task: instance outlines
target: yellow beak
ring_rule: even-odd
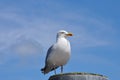
[[[73,36],[73,34],[69,32],[67,35],[68,36]]]

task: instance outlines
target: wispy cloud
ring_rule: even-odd
[[[22,36],[20,37],[15,41],[17,42],[12,43],[14,44],[9,47],[12,52],[15,53],[19,54],[24,56],[25,55],[29,55],[27,54],[32,55],[33,54],[34,55],[39,53],[40,54],[42,50],[42,48],[41,44],[33,39],[27,39],[26,37]]]
[[[73,32],[74,36],[75,37],[71,38],[71,43],[72,41],[73,45],[78,45],[75,47],[93,47],[100,46],[109,45],[110,43],[109,39],[108,34],[113,34],[110,32],[114,30],[110,24],[100,17],[101,18],[96,18],[96,16],[93,17],[83,13],[85,12],[75,12],[63,10],[59,7],[61,7],[59,4],[57,12],[58,11],[61,13],[56,13],[54,16],[52,12],[51,14],[49,9],[48,11],[46,10],[42,12],[44,12],[44,16],[43,14],[38,15],[39,12],[38,10],[38,13],[33,13],[29,11],[29,13],[30,15],[22,14],[27,12],[28,11],[24,12],[24,8],[23,11],[21,8],[15,7],[17,8],[10,7],[10,8],[8,7],[0,11],[0,21],[2,21],[0,25],[0,54],[5,52],[9,47],[9,50],[12,50],[15,52],[13,53],[25,54],[30,55],[27,53],[31,53],[30,54],[39,52],[38,48],[41,47],[37,45],[41,45],[46,49],[53,43],[55,42],[56,34],[57,31],[61,29],[64,29]],[[49,4],[47,3],[46,5],[47,7],[52,5],[51,3]],[[25,36],[25,40],[23,40],[21,36]],[[47,14],[48,12],[49,14],[49,15]],[[104,36],[104,40],[103,38]],[[27,37],[27,41],[26,39]]]
[[[117,17],[119,12],[118,10],[108,10],[110,6],[111,7],[114,8],[113,2],[112,1],[109,5],[103,4],[105,6],[97,5],[95,4],[99,2],[92,2],[90,1],[89,5],[85,2],[79,0],[78,2],[72,1],[58,0],[60,1],[52,0],[47,1],[45,0],[19,0],[9,1],[1,0],[0,3],[0,58],[0,75],[4,77],[0,77],[1,80],[10,79],[15,80],[19,78],[23,80],[23,79],[28,80],[30,75],[32,79],[40,79],[47,80],[51,73],[46,76],[42,75],[39,70],[44,66],[44,61],[46,54],[48,48],[55,42],[56,34],[58,30],[63,29],[71,32],[75,35],[74,36],[69,38],[70,42],[71,42],[72,52],[70,62],[66,65],[65,70],[69,72],[74,71],[84,71],[97,72],[104,73],[110,77],[112,76],[114,80],[115,77],[119,76],[120,71],[119,68],[119,60],[117,56],[118,54],[119,56],[119,44],[118,46],[119,40],[118,38],[119,34],[119,30],[117,30],[118,32],[116,36],[113,36],[116,32],[115,28],[118,29],[120,28],[115,25],[111,23],[115,21],[115,24],[119,23],[119,18]],[[116,41],[117,46],[113,45],[113,41]],[[109,13],[109,12],[113,12],[114,15],[110,14]],[[8,78],[4,76],[9,75]],[[116,59],[112,58],[114,56]],[[114,14],[117,11],[118,13]],[[94,53],[94,51],[96,52],[98,53]],[[106,3],[108,2],[107,0]],[[101,4],[103,3],[102,1]],[[115,74],[117,73],[118,75]]]

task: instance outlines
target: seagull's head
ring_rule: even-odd
[[[73,34],[64,30],[60,30],[57,34],[57,37],[65,37],[65,38],[69,36],[72,36]]]

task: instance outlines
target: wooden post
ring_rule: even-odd
[[[65,74],[60,74],[54,75],[49,78],[49,80],[107,80],[109,79],[105,76],[99,74],[89,73],[63,73]]]

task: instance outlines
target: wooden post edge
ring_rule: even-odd
[[[59,74],[51,76],[50,76],[49,80],[108,80],[108,77],[100,74],[91,73],[79,72],[72,72],[74,73],[69,73]]]

